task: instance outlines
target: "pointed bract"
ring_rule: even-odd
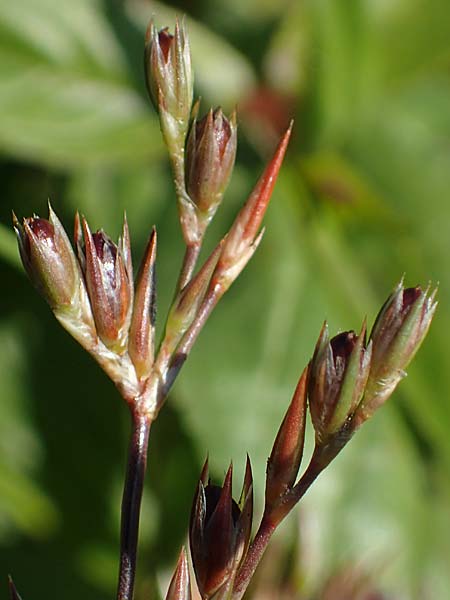
[[[185,548],[183,547],[181,551],[175,571],[171,581],[169,587],[166,597],[166,600],[191,600],[191,591],[190,582],[189,567]]]
[[[119,252],[123,259],[124,264],[130,284],[130,296],[131,304],[133,304],[134,297],[134,293],[133,280],[134,280],[133,273],[132,256],[131,249],[131,242],[128,224],[126,214],[124,214],[124,220],[123,224],[122,235],[119,239],[118,248],[119,246]]]
[[[204,486],[208,485],[210,481],[209,478],[209,458],[207,457],[203,466],[202,469],[199,480],[203,483]]]
[[[243,485],[239,502],[239,508],[241,512],[239,523],[238,551],[236,559],[239,565],[242,561],[242,557],[246,555],[250,544],[251,538],[253,518],[253,499],[254,495],[253,490],[253,478],[251,464],[249,456],[247,454],[247,459]]]
[[[287,492],[294,486],[300,466],[303,453],[307,407],[306,400],[306,391],[308,372],[308,368],[305,368],[301,376],[290,404],[278,432],[267,464],[265,502],[265,517],[273,523],[278,522],[285,516],[279,508]]]
[[[246,203],[239,213],[226,237],[214,276],[214,280],[219,281],[226,289],[234,281],[250,259],[257,247],[262,237],[262,231],[258,234],[285,154],[292,130],[292,123],[281,140],[273,156],[249,197]]]
[[[129,334],[128,350],[139,378],[147,377],[150,373],[154,358],[156,310],[156,278],[155,273],[157,238],[155,229],[153,229],[147,245],[137,278],[133,310]]]

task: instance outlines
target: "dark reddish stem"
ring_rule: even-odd
[[[137,549],[140,513],[147,459],[147,452],[151,421],[148,416],[139,414],[132,410],[132,428],[129,446],[127,469],[122,501],[121,518],[120,556],[119,577],[117,595],[117,600],[132,600],[133,595],[136,567]]]
[[[273,534],[275,530],[276,526],[268,520],[264,518],[264,516],[256,535],[250,547],[244,563],[240,569],[234,585],[232,597],[233,600],[240,600],[244,594],[251,580]]]
[[[232,600],[240,600],[244,594],[261,560],[269,542],[279,522],[274,524],[264,515],[257,533],[249,549],[245,560],[238,573],[233,589]],[[308,467],[301,478],[299,482],[295,485],[287,499],[291,505],[290,511],[303,496],[318,476],[329,463],[323,460],[320,449],[316,447]]]

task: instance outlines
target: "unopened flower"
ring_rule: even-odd
[[[169,148],[173,151],[183,151],[189,122],[193,96],[193,78],[189,43],[183,20],[181,23],[176,23],[174,35],[170,34],[167,27],[158,32],[153,22],[150,23],[147,33],[144,56],[146,81],[150,96],[159,114],[163,133]]]
[[[325,444],[333,435],[342,433],[345,437],[345,426],[348,422],[361,401],[369,374],[372,350],[371,343],[366,347],[366,328],[365,323],[359,335],[352,331],[342,332],[330,340],[326,322],[320,334],[310,366],[308,389],[308,393],[311,416],[315,431],[317,444]]]
[[[133,299],[133,281],[129,243],[128,229],[125,221],[123,235],[117,246],[102,230],[92,234],[84,217],[80,225],[77,217],[75,232],[80,264],[83,269],[98,335],[107,348],[119,354],[125,352],[130,323]],[[84,239],[84,247],[81,238],[81,228]]]
[[[73,249],[61,223],[49,205],[49,220],[36,216],[23,219],[22,226],[13,213],[13,220],[14,228],[17,236],[21,258],[25,268],[32,282],[53,309],[59,311],[70,310],[78,299],[78,292],[81,280],[77,261]]]
[[[198,121],[194,120],[188,138],[186,153],[186,181],[188,194],[197,207],[200,219],[207,225],[210,221],[222,199],[225,190],[228,184],[233,167],[236,153],[237,139],[236,117],[234,112],[228,120],[223,114],[219,107],[215,111],[210,110],[207,115]]]
[[[204,468],[192,509],[190,525],[190,542],[191,554],[198,587],[203,600],[208,599],[218,593],[222,594],[231,590],[237,570],[245,557],[250,539],[253,507],[252,475],[249,460],[247,465],[241,497],[239,504],[232,499],[232,466],[228,470],[222,487],[210,484],[208,480],[207,463]]]
[[[393,392],[400,380],[406,375],[405,370],[419,348],[427,333],[437,306],[435,299],[436,290],[429,294],[429,289],[423,290],[420,286],[404,289],[402,280],[384,305],[378,315],[371,333],[370,338],[373,348],[371,366],[364,397],[355,416],[358,424],[370,417],[388,398]]]

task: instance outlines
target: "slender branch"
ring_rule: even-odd
[[[250,547],[244,563],[240,569],[234,585],[232,597],[233,600],[240,600],[244,594],[268,545],[272,535],[275,530],[276,526],[264,517],[263,518],[257,533]]]
[[[249,549],[244,562],[240,569],[234,585],[232,600],[240,600],[244,594],[263,556],[272,535],[279,523],[274,524],[264,515],[257,533]],[[296,505],[329,462],[323,460],[320,447],[316,447],[310,462],[306,470],[298,482],[286,497],[286,501],[290,506],[285,516]]]
[[[122,501],[121,520],[120,555],[120,561],[117,600],[132,600],[133,595],[136,567],[137,549],[140,513],[147,459],[147,452],[151,421],[147,415],[143,415],[132,409],[132,427],[128,453],[128,461]]]

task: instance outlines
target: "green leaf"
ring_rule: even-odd
[[[0,257],[7,262],[12,266],[19,269],[21,268],[21,263],[18,251],[16,237],[11,227],[8,228],[5,224],[0,223]]]
[[[33,473],[40,462],[42,455],[42,448],[26,412],[25,405],[27,400],[28,388],[25,378],[27,359],[24,337],[20,330],[24,324],[20,318],[15,317],[0,323],[0,346],[2,350],[0,357],[0,378],[2,389],[2,401],[0,405],[0,538],[15,529],[35,538],[45,538],[54,531],[59,523],[59,515],[53,503],[34,480]]]
[[[143,161],[160,153],[162,146],[155,118],[151,118],[149,108],[132,86],[125,69],[125,61],[121,50],[98,3],[85,0],[69,4],[51,0],[35,3],[30,0],[20,0],[16,3],[3,3],[0,8],[0,59],[2,66],[0,77],[0,147],[3,152],[56,167],[64,167],[100,163],[117,163]]]

